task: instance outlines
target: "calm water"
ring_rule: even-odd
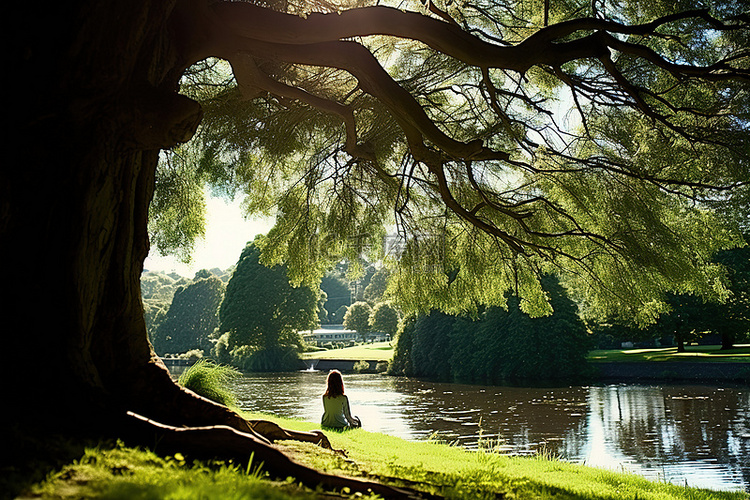
[[[344,380],[354,413],[361,418],[365,429],[413,440],[437,439],[476,449],[479,437],[504,452],[515,454],[532,454],[542,450],[549,451],[568,461],[632,472],[657,480],[723,490],[750,490],[750,387],[725,387],[673,385],[659,386],[637,385],[576,386],[557,388],[529,388],[448,384],[379,375],[346,374]],[[234,383],[242,409],[319,422],[321,415],[320,395],[324,390],[326,373],[318,372],[248,375]]]

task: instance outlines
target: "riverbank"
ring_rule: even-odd
[[[394,349],[391,342],[374,342],[376,343],[364,344],[343,348],[303,353],[300,357],[304,360],[335,359],[348,360],[356,361],[361,360],[390,361],[393,357]]]
[[[750,382],[750,345],[739,345],[732,349],[722,349],[718,346],[687,346],[684,352],[678,352],[677,347],[638,349],[599,350],[589,352],[587,359],[593,370],[593,376],[600,380],[661,380],[670,381],[675,380],[696,382],[703,381]]]
[[[526,499],[553,498],[560,500],[637,498],[643,500],[748,500],[747,493],[705,490],[647,480],[638,476],[562,462],[549,457],[520,458],[494,453],[494,442],[488,441],[476,452],[436,442],[411,442],[390,436],[359,430],[327,433],[334,448],[346,450],[346,457],[307,443],[281,442],[279,446],[301,463],[338,475],[371,479],[399,486],[405,486],[449,498],[503,498]],[[248,468],[241,464],[189,464],[180,454],[164,459],[150,453],[117,446],[103,446],[88,449],[82,459],[69,464],[25,492],[23,497],[60,498],[140,498],[159,499],[174,498],[251,499],[350,498],[349,494],[332,496],[300,488],[293,480],[273,481],[254,469],[258,464]],[[287,428],[308,431],[318,427],[313,423],[255,414],[247,417],[272,420]]]
[[[744,344],[724,351],[718,346],[687,346],[685,352],[678,352],[676,347],[640,349],[619,349],[590,351],[587,360],[592,369],[590,376],[596,380],[614,380],[717,381],[750,383],[750,345]],[[393,348],[388,341],[333,350],[305,353],[301,356],[302,362],[299,369],[314,369],[326,371],[334,368],[344,371],[352,371],[357,362],[366,361],[369,366],[365,371],[377,371],[378,364],[390,361],[393,355]]]
[[[750,344],[740,344],[730,349],[723,349],[718,345],[704,345],[686,346],[684,352],[678,351],[677,347],[642,348],[599,350],[590,351],[586,359],[591,362],[619,362],[623,363],[646,362],[711,363],[750,363]]]

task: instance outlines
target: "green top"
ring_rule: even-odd
[[[322,417],[321,425],[324,427],[341,428],[348,427],[355,425],[355,418],[351,415],[348,397],[344,395],[333,397],[322,396],[324,409],[324,413]]]

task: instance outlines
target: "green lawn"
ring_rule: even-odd
[[[301,359],[334,359],[357,360],[368,360],[387,361],[391,359],[393,355],[393,348],[390,342],[376,342],[378,343],[365,344],[339,349],[335,349],[324,351],[305,353],[301,355]]]
[[[687,346],[685,353],[678,353],[676,347],[635,349],[594,350],[588,354],[587,359],[592,362],[618,362],[651,361],[655,362],[670,361],[715,362],[750,362],[750,344],[741,344],[730,350],[721,350],[719,346]],[[300,355],[304,359],[332,359],[388,361],[393,357],[393,348],[390,342],[381,342],[379,343],[365,344],[347,348],[307,353]]]
[[[673,362],[685,361],[696,362],[750,362],[750,344],[743,344],[729,350],[721,350],[719,346],[686,346],[686,352],[678,353],[676,347],[639,349],[594,350],[589,353],[587,359],[592,362],[641,362],[645,361],[658,362],[668,361]]]
[[[371,479],[399,486],[406,486],[452,499],[505,498],[509,499],[602,500],[628,499],[655,500],[748,500],[747,494],[740,492],[720,492],[650,481],[634,475],[566,463],[549,457],[513,457],[493,452],[494,442],[488,442],[478,451],[469,451],[450,445],[425,441],[414,442],[359,429],[350,431],[327,433],[334,447],[346,451],[346,457],[308,443],[284,442],[278,444],[298,461],[332,474]],[[33,487],[22,496],[67,499],[81,498],[102,499],[179,499],[208,498],[217,500],[264,499],[371,498],[354,495],[331,496],[299,487],[291,478],[286,481],[272,481],[262,473],[241,464],[189,464],[180,454],[165,459],[150,452],[110,445],[88,449],[83,458],[64,467]],[[313,430],[316,424],[261,415],[251,417],[273,420],[285,427],[301,430]]]

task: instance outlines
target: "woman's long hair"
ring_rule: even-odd
[[[333,398],[344,394],[344,386],[342,377],[341,373],[337,370],[331,370],[327,377],[327,388],[324,397],[328,397]]]

